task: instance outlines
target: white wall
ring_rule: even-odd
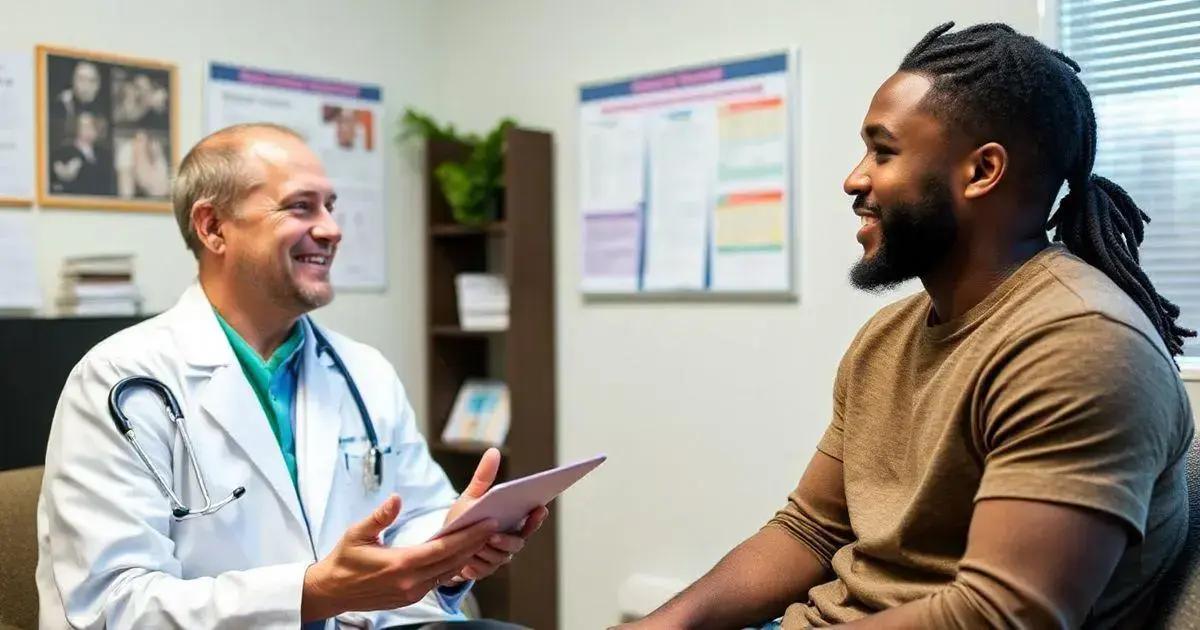
[[[405,104],[428,105],[431,94],[430,1],[361,0],[352,4],[311,0],[281,2],[149,0],[28,2],[0,0],[0,50],[32,52],[34,44],[43,43],[170,61],[178,64],[181,155],[203,135],[202,94],[208,60],[381,84],[387,109],[384,143],[389,181],[387,216],[388,286],[384,293],[340,293],[333,304],[317,313],[318,319],[381,349],[396,365],[421,409],[424,401],[423,324],[424,318],[422,200],[413,158],[400,155],[391,139],[394,123]],[[195,274],[195,262],[185,249],[172,215],[46,209],[34,210],[38,273],[47,305],[52,305],[63,256],[93,253],[130,252],[136,253],[136,280],[145,296],[147,311],[154,312],[170,307]]]
[[[435,11],[439,115],[476,130],[509,113],[528,125],[553,130],[556,142],[560,458],[565,460],[603,451],[611,460],[590,479],[567,494],[561,507],[563,628],[595,628],[617,620],[617,585],[635,571],[690,581],[765,522],[795,484],[828,420],[835,363],[858,327],[885,299],[856,294],[845,281],[846,270],[861,252],[853,237],[858,225],[840,183],[862,154],[857,132],[872,94],[913,43],[940,21],[1006,20],[1024,31],[1037,32],[1036,1],[962,2],[950,0],[829,2],[696,0],[660,1],[510,0],[440,3]],[[803,58],[803,136],[800,148],[800,304],[597,304],[584,302],[579,294],[576,102],[579,83],[777,49],[799,44]]]

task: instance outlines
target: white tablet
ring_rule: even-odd
[[[446,524],[431,540],[441,537],[489,518],[497,519],[500,532],[515,531],[527,515],[539,506],[545,505],[605,461],[607,456],[599,455],[592,458],[493,486],[482,498],[451,522]]]

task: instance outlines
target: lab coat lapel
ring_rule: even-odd
[[[197,385],[199,408],[235,442],[265,479],[276,496],[303,528],[304,522],[298,499],[277,441],[262,408],[242,370],[217,320],[210,303],[197,282],[188,288],[170,313],[172,332],[191,370],[191,375],[201,381]],[[262,501],[253,494],[258,488],[246,481],[250,501]]]
[[[213,367],[236,364],[236,358],[216,318],[212,307],[198,282],[192,284],[182,295],[176,305],[166,313],[175,342],[182,352],[184,361],[199,373],[204,374],[211,373]]]
[[[200,406],[229,436],[240,448],[268,482],[271,489],[297,522],[303,527],[304,521],[299,502],[279,446],[261,406],[239,365],[234,364],[216,368],[201,395]],[[253,495],[254,489],[248,486],[247,493]],[[264,500],[251,496],[249,500],[258,501]]]
[[[309,327],[306,336],[303,368],[297,403],[303,405],[303,414],[297,424],[298,443],[303,445],[299,468],[300,486],[309,520],[315,539],[319,540],[329,499],[337,463],[339,433],[346,419],[343,415],[353,411],[354,406],[345,404],[349,395],[346,383],[327,353],[317,354],[315,336]],[[312,323],[306,319],[306,326]]]

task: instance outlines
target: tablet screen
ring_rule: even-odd
[[[565,490],[596,468],[606,460],[606,456],[600,455],[591,458],[493,486],[482,498],[451,522],[446,524],[433,538],[438,538],[488,518],[495,518],[500,526],[498,531],[514,531],[519,527],[527,515],[537,507],[546,505]]]

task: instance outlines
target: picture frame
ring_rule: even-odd
[[[0,208],[27,208],[33,205],[33,201],[34,200],[22,197],[0,196]]]
[[[178,69],[173,63],[39,44],[36,54],[37,104],[37,201],[40,206],[57,208],[170,212],[170,182],[178,162]]]

